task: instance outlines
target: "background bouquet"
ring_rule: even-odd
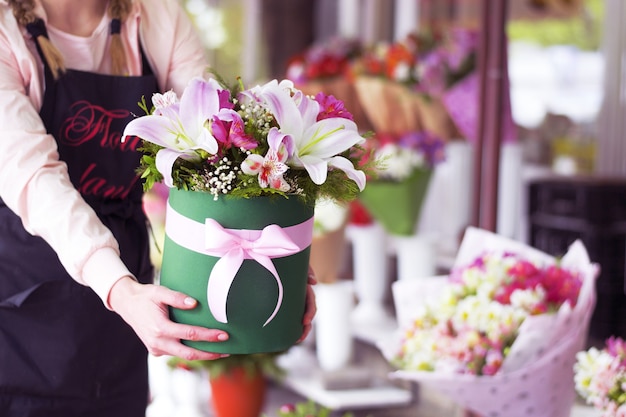
[[[431,386],[467,409],[483,416],[490,415],[568,417],[575,398],[573,379],[573,366],[576,354],[585,344],[589,320],[595,304],[595,281],[598,271],[597,265],[591,263],[582,242],[575,242],[565,256],[558,260],[523,244],[479,229],[469,228],[465,233],[451,276],[394,283],[393,292],[400,327],[395,339],[381,342],[381,348],[387,359],[398,368],[392,377],[412,380]]]
[[[381,133],[369,138],[366,147],[372,149],[377,165],[375,176],[368,181],[368,187],[359,195],[359,200],[370,214],[383,226],[388,233],[395,235],[409,236],[414,234],[424,198],[426,194],[434,166],[444,159],[444,143],[437,136],[425,131],[420,132],[409,132],[402,135],[385,134]]]
[[[449,141],[457,136],[454,126],[438,96],[426,94],[424,89],[419,87],[432,80],[423,80],[424,66],[433,50],[442,40],[440,35],[430,32],[418,32],[409,35],[405,38],[392,43],[380,42],[365,50],[358,59],[353,60],[351,70],[359,100],[376,132],[381,133],[404,134],[411,131],[427,131]],[[437,62],[432,68],[439,72],[444,70]]]
[[[286,78],[292,80],[297,87],[307,94],[315,95],[320,92],[333,96],[341,100],[354,119],[362,132],[371,130],[371,126],[358,99],[350,74],[350,70],[353,60],[358,59],[363,49],[359,41],[343,37],[333,37],[325,41],[315,43],[305,50],[291,58],[288,63],[286,71]]]
[[[574,368],[575,372],[575,384],[576,390],[588,404],[592,404],[596,408],[603,411],[602,417],[619,417],[626,416],[626,342],[618,337],[611,337],[606,341],[606,345],[601,349],[593,347],[586,351],[577,352]]]
[[[189,345],[210,351],[237,354],[283,351],[300,339],[306,298],[310,248],[312,240],[315,202],[322,197],[345,202],[354,199],[365,186],[366,176],[358,160],[364,140],[350,114],[339,100],[321,93],[312,97],[295,88],[291,80],[273,81],[245,89],[241,82],[230,87],[222,80],[197,78],[190,81],[180,97],[172,91],[152,96],[152,109],[143,100],[141,104],[147,115],[132,120],[125,129],[124,138],[135,136],[141,138],[143,154],[139,168],[147,191],[158,181],[170,187],[166,211],[164,244],[160,284],[199,299],[198,307],[192,310],[171,309],[170,314],[175,321],[225,330],[231,335],[228,341],[216,343],[185,341]]]

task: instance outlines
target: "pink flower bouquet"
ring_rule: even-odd
[[[574,385],[578,394],[597,409],[602,411],[602,417],[621,417],[626,416],[626,343],[622,338],[612,337],[607,340],[604,348],[600,349],[593,347],[586,351],[578,352],[576,356]]]
[[[468,228],[450,276],[427,279],[395,282],[393,289],[399,325],[396,336],[380,345],[385,356],[397,369],[391,377],[411,380],[429,386],[446,395],[463,407],[481,416],[505,416],[568,417],[575,399],[573,368],[576,354],[585,344],[589,322],[595,303],[595,282],[599,267],[591,262],[581,241],[576,241],[560,260],[523,244],[480,229]]]

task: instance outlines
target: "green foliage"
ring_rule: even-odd
[[[278,411],[278,417],[329,417],[332,411],[331,409],[318,405],[310,399],[309,401],[295,404],[287,404],[282,406]],[[353,417],[353,414],[348,412],[342,415],[342,417]]]
[[[248,375],[253,376],[259,372],[267,376],[278,378],[283,377],[285,371],[277,364],[276,359],[278,355],[282,354],[282,353],[234,354],[227,357],[211,360],[195,360],[191,361],[176,357],[169,358],[168,365],[173,368],[198,369],[203,369],[208,371],[210,378],[214,378],[218,376],[226,373],[235,368],[243,367],[246,371]]]
[[[583,50],[599,50],[602,38],[604,0],[586,0],[584,6],[584,13],[580,16],[564,19],[522,20],[509,22],[507,26],[507,33],[510,41],[530,41],[544,46],[563,45],[573,45]]]

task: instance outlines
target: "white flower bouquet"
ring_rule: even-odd
[[[432,387],[463,407],[481,416],[520,417],[524,416],[569,417],[575,398],[573,367],[576,353],[583,347],[586,340],[589,321],[595,305],[595,282],[599,267],[591,262],[581,241],[575,242],[560,260],[520,243],[480,229],[468,228],[450,276],[394,283],[393,292],[400,327],[394,339],[381,342],[380,346],[386,358],[397,368],[391,377],[411,380]]]

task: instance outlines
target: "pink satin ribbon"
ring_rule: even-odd
[[[225,229],[215,219],[207,218],[204,224],[188,218],[175,211],[168,203],[167,207],[165,231],[168,237],[177,244],[191,251],[220,258],[216,263],[209,277],[207,291],[207,298],[209,309],[216,320],[227,324],[226,309],[227,295],[237,272],[245,259],[254,259],[272,273],[278,283],[278,299],[274,311],[264,324],[265,326],[272,321],[281,307],[283,296],[283,286],[279,275],[271,259],[296,254],[311,245],[313,230],[313,218],[293,226],[282,228],[274,223],[261,230],[235,229]]]

